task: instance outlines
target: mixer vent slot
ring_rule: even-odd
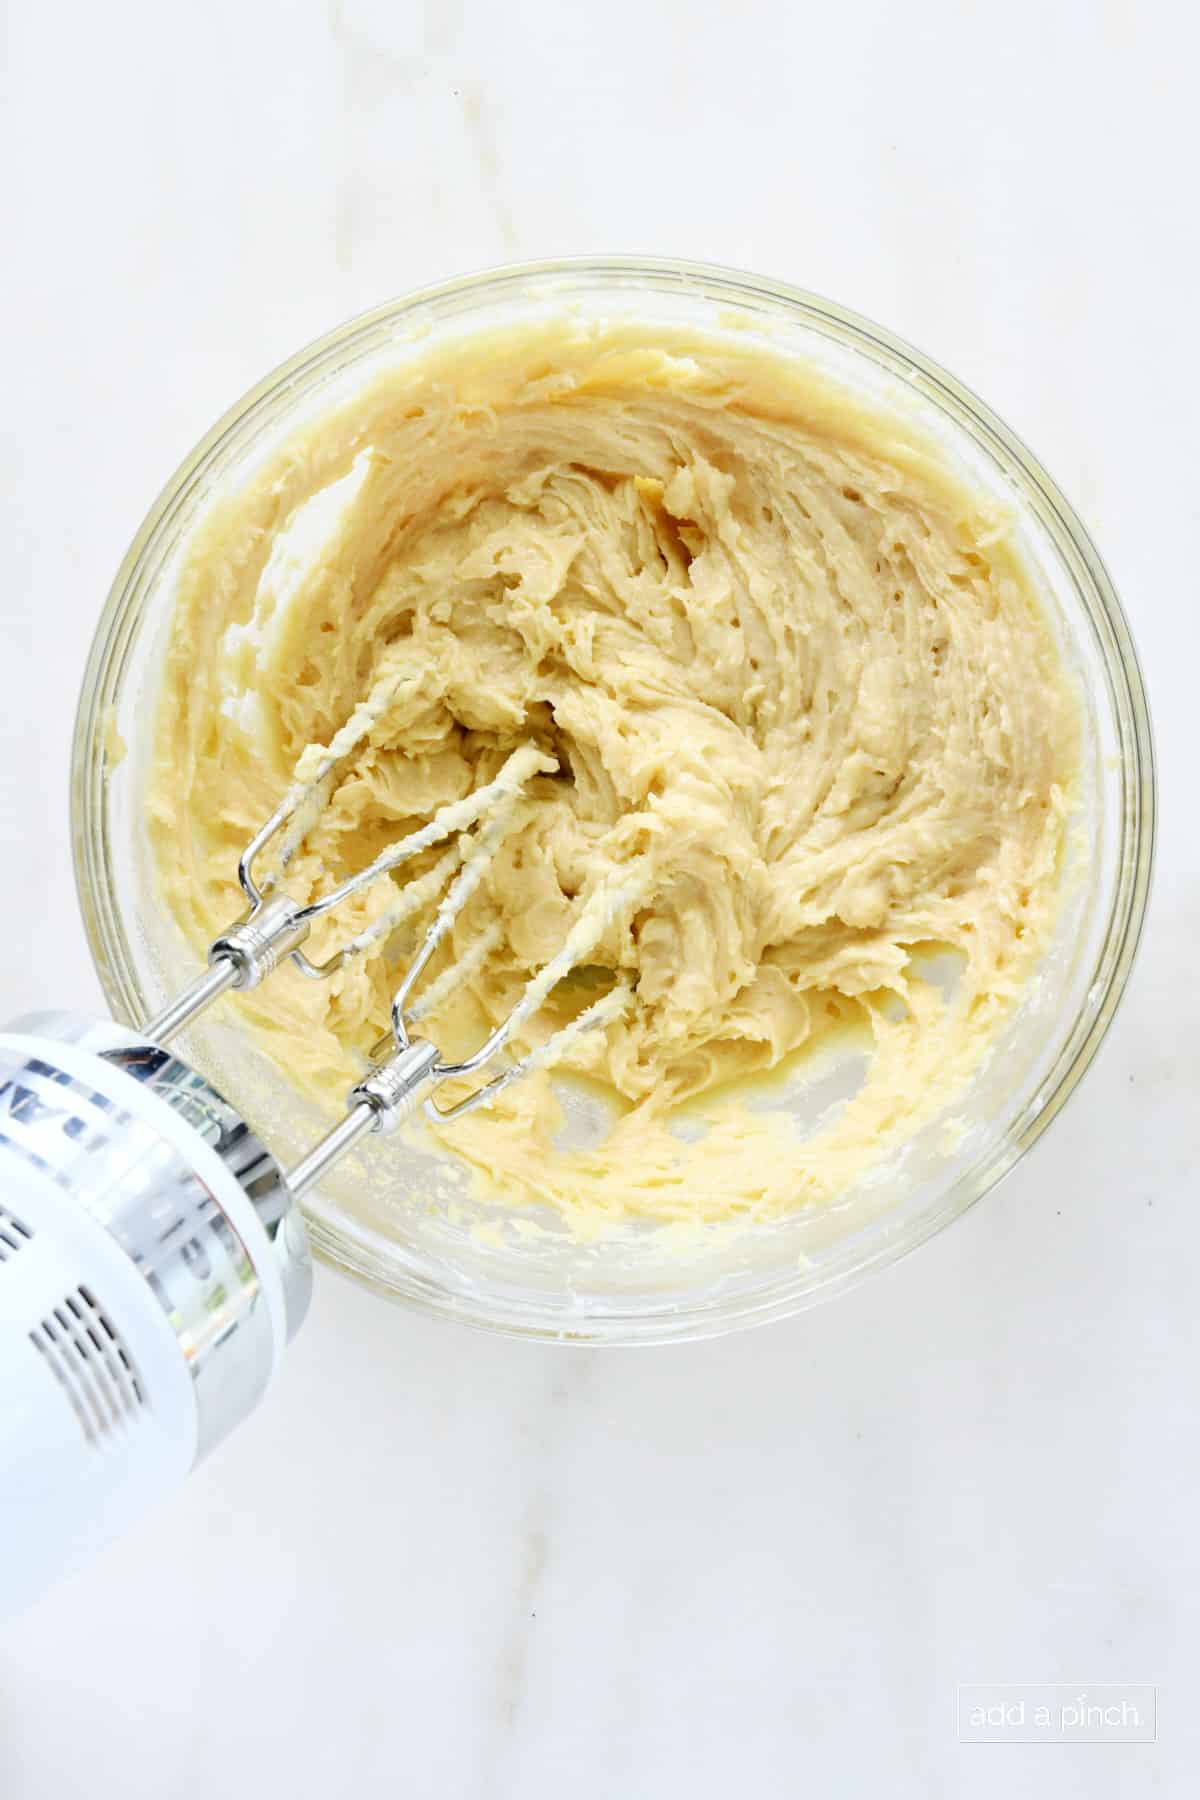
[[[82,1285],[62,1301],[30,1334],[30,1340],[45,1360],[65,1392],[88,1441],[100,1445],[128,1427],[146,1405],[144,1389],[128,1349],[89,1289]]]
[[[14,1256],[32,1236],[31,1230],[22,1222],[0,1205],[0,1265]]]

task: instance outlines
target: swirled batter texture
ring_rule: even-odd
[[[452,935],[455,956],[489,933],[490,953],[427,1027],[452,1052],[476,1045],[555,950],[598,885],[622,878],[635,896],[529,1029],[532,1043],[617,981],[633,995],[623,1016],[574,1045],[570,1064],[617,1098],[619,1117],[603,1142],[584,1151],[556,1148],[563,1120],[551,1077],[539,1073],[443,1135],[495,1194],[559,1207],[583,1229],[630,1213],[664,1220],[771,1216],[834,1196],[963,1088],[1037,962],[1053,918],[1076,763],[1075,713],[1053,634],[1012,547],[1009,521],[972,492],[900,418],[873,414],[761,347],[564,323],[428,353],[297,435],[249,485],[214,508],[194,538],[179,587],[149,790],[152,835],[167,903],[198,948],[240,911],[236,858],[293,778],[356,714],[365,734],[287,880],[306,899],[495,774],[517,745],[534,743],[557,767],[529,783],[514,827]],[[419,918],[322,985],[287,969],[240,1003],[248,1024],[290,1079],[334,1110],[387,1026],[389,999]],[[852,1025],[872,1047],[865,1083],[839,1115],[806,1139],[726,1085],[779,1066]],[[316,934],[314,956],[368,926],[434,863],[433,851],[350,904]],[[930,945],[954,950],[962,972],[950,998],[919,973]],[[699,1096],[710,1127],[699,1143],[676,1130],[675,1108]]]

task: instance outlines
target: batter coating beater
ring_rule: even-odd
[[[619,884],[630,902],[609,921],[588,965],[560,987],[537,1028],[543,1036],[619,980],[633,999],[610,1025],[578,1040],[571,1065],[612,1093],[620,1115],[599,1147],[556,1149],[563,1118],[550,1076],[534,1075],[444,1134],[495,1194],[557,1207],[582,1231],[628,1215],[691,1220],[769,1217],[832,1197],[962,1091],[1036,965],[1053,921],[1078,760],[1075,706],[1053,633],[1012,546],[1010,521],[973,493],[901,417],[868,412],[793,361],[730,339],[562,321],[430,350],[296,435],[246,487],[214,504],[193,538],[179,583],[147,796],[161,890],[186,935],[201,948],[237,909],[237,853],[290,784],[353,719],[362,738],[328,807],[288,871],[288,890],[303,899],[494,775],[518,745],[534,744],[547,764],[452,938],[456,961],[484,942],[468,983],[440,1007],[429,1031],[455,1053],[507,1012],[531,971],[556,953],[589,896]],[[291,1080],[333,1110],[383,1032],[408,936],[399,927],[390,950],[311,985],[289,969],[239,1003],[248,1025]],[[852,1027],[873,1052],[864,1085],[834,1121],[803,1141],[785,1117],[756,1110],[737,1085]],[[950,998],[920,973],[930,946],[953,950],[962,971]],[[341,925],[365,929],[397,899],[384,882]],[[698,1098],[710,1126],[701,1142],[683,1141],[672,1115]],[[397,880],[429,874],[437,853]]]

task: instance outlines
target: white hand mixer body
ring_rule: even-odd
[[[303,906],[278,889],[289,862],[311,829],[347,747],[336,738],[308,783],[297,783],[242,856],[238,874],[250,905],[246,916],[211,945],[207,970],[141,1031],[50,1012],[18,1021],[0,1037],[0,1526],[9,1551],[0,1580],[0,1614],[19,1606],[120,1532],[176,1485],[262,1398],[308,1308],[312,1265],[297,1203],[362,1136],[390,1128],[422,1105],[444,1123],[491,1099],[510,1081],[557,1060],[580,1034],[611,1022],[629,1003],[629,990],[618,985],[547,1039],[444,1110],[433,1097],[441,1082],[465,1080],[493,1062],[566,974],[593,954],[608,924],[637,896],[635,883],[595,889],[556,956],[528,982],[516,1005],[470,1059],[451,1063],[409,1026],[432,1013],[496,945],[486,934],[412,1003],[413,991],[515,819],[526,782],[556,765],[532,745],[515,750],[492,781],[447,808],[331,892]],[[353,1087],[345,1117],[287,1174],[223,1095],[164,1046],[227,990],[253,988],[288,958],[316,980],[386,940],[405,917],[432,903],[449,875],[447,888],[394,996],[391,1051]],[[365,886],[449,837],[458,844],[431,871],[407,883],[379,919],[319,965],[301,949],[315,920]],[[277,847],[271,876],[256,878],[257,860],[273,841]]]

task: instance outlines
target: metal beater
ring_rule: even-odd
[[[604,930],[627,899],[627,890],[599,891],[585,907],[557,955],[529,983],[515,1007],[472,1056],[459,1062],[444,1062],[433,1042],[410,1035],[409,1025],[429,1014],[481,965],[497,939],[484,933],[466,958],[447,970],[422,1004],[409,1008],[413,990],[511,828],[524,784],[537,772],[554,772],[554,762],[530,744],[513,751],[493,781],[440,810],[429,823],[388,848],[373,862],[306,906],[272,890],[311,828],[313,807],[337,760],[327,756],[311,783],[294,786],[242,854],[238,878],[250,904],[248,915],[213,941],[207,970],[146,1026],[147,1037],[164,1044],[228,990],[253,989],[288,957],[309,979],[324,979],[387,935],[439,887],[456,855],[454,850],[374,924],[317,965],[301,949],[314,923],[349,898],[446,838],[484,822],[477,838],[463,840],[461,863],[396,992],[391,1006],[392,1053],[350,1091],[347,1116],[287,1175],[289,1188],[299,1199],[367,1132],[392,1129],[422,1101],[431,1120],[448,1123],[491,1099],[514,1079],[559,1059],[578,1035],[615,1019],[629,1002],[628,990],[615,987],[554,1036],[449,1108],[439,1108],[431,1095],[437,1084],[474,1075],[494,1060],[565,975],[592,953]],[[255,866],[276,839],[281,844],[275,873],[264,882],[255,877]]]

